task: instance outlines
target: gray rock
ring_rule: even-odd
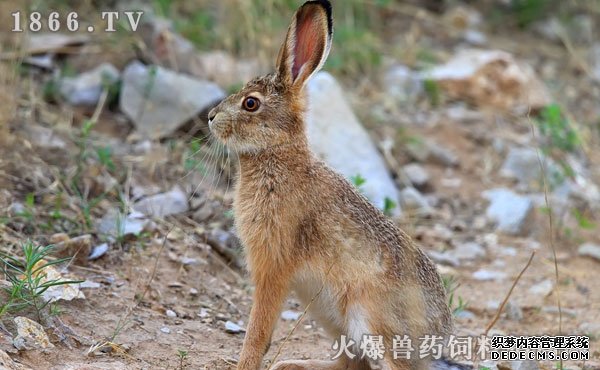
[[[510,361],[509,364],[511,370],[540,370],[540,368],[537,362],[532,360],[526,360],[520,361],[514,360],[516,361]],[[498,367],[499,369],[501,365],[499,363]]]
[[[302,313],[300,312],[290,310],[286,310],[281,313],[281,318],[286,321],[295,321],[299,319],[301,317]]]
[[[460,263],[459,259],[452,255],[447,252],[441,252],[435,251],[431,250],[433,251],[427,251],[428,256],[435,262],[439,264],[444,265],[455,267],[459,267]]]
[[[20,370],[31,369],[24,367],[24,366],[13,361],[8,354],[4,351],[0,349],[0,369],[5,370]]]
[[[387,169],[383,158],[367,132],[358,120],[345,98],[342,89],[333,76],[325,72],[320,72],[313,77],[307,86],[309,99],[307,121],[307,132],[310,145],[314,152],[333,168],[348,178],[359,175],[367,180],[361,187],[365,195],[379,208],[384,208],[386,197],[399,204],[399,194],[394,182]],[[396,207],[392,212],[395,216],[400,214],[400,208]]]
[[[13,344],[18,350],[35,349],[41,349],[54,348],[54,347],[44,330],[44,329],[40,324],[25,317],[18,316],[13,319],[16,326],[18,335],[13,340]]]
[[[592,76],[596,81],[600,82],[600,43],[596,42],[590,49],[589,53],[590,55],[589,60],[590,58],[591,72]]]
[[[169,334],[171,333],[171,329],[170,328],[165,326],[166,327],[161,327],[160,330],[162,333]]]
[[[472,312],[468,310],[461,310],[457,312],[456,312],[454,316],[456,319],[468,321],[466,320],[472,320],[476,318],[476,315]]]
[[[499,271],[495,271],[484,269],[480,269],[473,273],[473,278],[480,281],[497,280],[504,280],[507,276],[507,274],[503,272]]]
[[[148,224],[148,221],[144,215],[139,212],[132,212],[128,215],[124,215],[116,210],[110,210],[97,222],[96,227],[98,232],[111,238],[117,238],[129,235],[138,235],[145,229]]]
[[[552,99],[544,84],[537,76],[533,68],[529,65],[516,60],[512,54],[499,50],[462,49],[445,64],[433,68],[424,72],[422,78],[436,81],[449,97],[469,101],[481,106],[490,106],[515,112],[527,112],[528,108],[538,109],[551,103]]]
[[[182,213],[187,211],[189,208],[188,198],[186,193],[182,191],[179,187],[175,187],[171,191],[164,193],[154,195],[144,198],[133,205],[134,209],[148,216],[162,218],[169,215]]]
[[[533,203],[530,198],[515,193],[508,189],[502,188],[487,190],[482,193],[483,197],[490,201],[490,203],[486,211],[486,215],[491,221],[495,222],[497,230],[510,235],[521,235],[528,232],[529,224],[529,220],[532,214],[533,208]]]
[[[511,147],[508,152],[505,160],[500,170],[500,175],[504,177],[511,178],[528,187],[533,187],[539,189],[542,179],[542,170],[540,166],[540,160],[544,167],[544,173],[548,179],[553,178],[560,174],[560,169],[556,163],[552,160],[539,153],[533,148]]]
[[[420,165],[416,163],[411,163],[406,165],[402,168],[405,174],[409,180],[415,188],[420,189],[424,188],[428,185],[430,180],[430,176],[428,172]]]
[[[455,257],[461,260],[475,259],[485,257],[486,251],[480,244],[473,242],[462,243],[457,245],[454,250],[447,252]]]
[[[103,90],[108,85],[116,83],[120,79],[120,74],[116,67],[108,63],[103,63],[94,69],[74,77],[66,77],[59,81],[59,91],[62,97],[66,99],[69,104],[77,106],[96,106]]]
[[[430,211],[431,208],[426,198],[416,189],[412,187],[407,187],[402,189],[400,194],[402,207],[403,209],[425,211]]]
[[[95,260],[103,256],[109,249],[109,244],[107,243],[103,243],[101,244],[93,247],[92,251],[91,252],[88,257],[88,260]]]
[[[229,320],[225,322],[225,331],[228,333],[232,334],[236,334],[245,332],[245,329],[243,328],[239,325]]]
[[[432,140],[426,140],[421,142],[409,143],[406,147],[409,155],[414,159],[421,162],[428,162],[449,167],[453,167],[459,165],[459,159],[452,151]]]
[[[552,293],[554,286],[553,281],[549,279],[546,279],[541,282],[531,286],[528,290],[529,294],[545,297]]]
[[[519,305],[510,301],[508,301],[505,307],[505,309],[507,316],[509,320],[517,321],[521,321],[523,318],[523,311]]]
[[[219,86],[211,82],[200,80],[159,67],[148,67],[136,61],[128,65],[123,74],[123,84],[120,96],[120,108],[133,122],[139,136],[154,139],[166,136],[178,129],[181,125],[226,96],[224,92]]]
[[[600,245],[592,243],[585,243],[581,245],[580,245],[578,249],[578,254],[581,256],[585,256],[593,258],[599,261],[600,261]]]
[[[413,100],[417,97],[422,94],[424,90],[422,81],[418,74],[410,69],[409,67],[399,64],[392,64],[385,72],[382,77],[382,84],[384,89],[389,96],[400,101],[408,101]]]

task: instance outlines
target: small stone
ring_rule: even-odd
[[[422,189],[426,187],[430,181],[430,177],[427,171],[420,165],[416,163],[411,163],[404,166],[403,170],[407,177],[414,187],[418,189]]]
[[[288,310],[286,310],[281,313],[281,317],[283,320],[290,321],[295,321],[299,319],[302,314],[300,312]]]
[[[170,215],[182,213],[186,212],[189,208],[188,199],[187,195],[178,187],[176,187],[168,192],[154,195],[144,198],[133,205],[134,209],[148,216],[160,218]]]
[[[528,289],[529,294],[545,297],[552,293],[554,286],[553,282],[551,280],[547,279],[543,281],[532,286]]]
[[[92,250],[88,257],[88,260],[95,260],[101,257],[106,254],[109,249],[109,247],[108,243],[102,243],[102,244],[95,246]]]
[[[161,327],[160,331],[163,333],[168,334],[170,334],[171,330],[169,327]]]
[[[411,210],[430,211],[431,208],[426,199],[419,191],[412,187],[407,187],[402,190],[400,194],[402,207]]]
[[[424,90],[422,82],[418,74],[406,66],[398,64],[392,64],[385,72],[382,79],[382,83],[383,87],[389,96],[398,101],[402,102],[413,101],[421,95]]]
[[[13,319],[16,325],[18,335],[13,340],[13,345],[20,350],[54,348],[54,345],[50,341],[42,326],[38,323],[27,318],[18,316]]]
[[[600,261],[600,245],[592,243],[585,243],[581,245],[580,245],[578,249],[578,254],[581,256],[590,257],[599,261]]]
[[[167,309],[165,312],[166,316],[172,318],[178,317],[177,316],[177,315],[174,310]]]
[[[510,235],[521,235],[529,232],[530,220],[533,209],[533,201],[529,198],[515,193],[508,189],[501,188],[484,191],[482,194],[484,198],[488,199],[490,203],[486,211],[486,216],[497,225],[496,229]]]
[[[93,107],[97,105],[103,90],[112,84],[119,82],[120,74],[116,67],[108,63],[103,63],[94,69],[74,77],[66,77],[59,81],[59,92],[65,98],[69,104],[76,106],[86,106]]]
[[[466,320],[472,320],[476,318],[476,315],[472,312],[468,310],[459,310],[459,311],[454,314],[456,315],[454,315],[456,319],[468,321]]]
[[[505,309],[506,313],[509,320],[518,321],[522,320],[523,318],[523,312],[520,306],[510,301],[506,303]]]
[[[245,332],[245,329],[244,329],[239,325],[231,321],[226,321],[225,324],[225,331],[228,333],[232,334],[236,334],[240,333]]]
[[[503,272],[497,271],[488,270],[484,269],[481,269],[473,273],[473,278],[480,281],[502,280],[504,280],[507,276],[507,274]]]
[[[427,251],[428,256],[435,262],[439,264],[446,265],[454,267],[459,267],[460,263],[459,259],[452,255],[447,252],[441,252],[430,250],[432,251]]]
[[[456,246],[454,250],[450,251],[452,255],[459,259],[475,259],[485,257],[486,251],[480,244],[473,242],[469,242],[465,243],[462,243]]]
[[[190,288],[189,293],[192,296],[197,296],[199,292],[198,291],[196,288]]]

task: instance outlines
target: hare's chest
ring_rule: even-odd
[[[282,244],[288,243],[287,236],[291,234],[292,216],[289,211],[287,206],[277,197],[271,195],[267,192],[263,191],[258,191],[253,193],[245,191],[239,191],[236,196],[234,203],[234,214],[236,226],[239,236],[242,241],[247,248],[251,248],[255,246],[268,247],[282,247]]]

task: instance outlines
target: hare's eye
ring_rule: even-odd
[[[251,96],[246,98],[243,102],[243,108],[248,111],[250,112],[254,112],[255,111],[259,108],[260,104],[260,100],[254,97],[251,97]]]

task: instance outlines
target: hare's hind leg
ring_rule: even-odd
[[[367,360],[351,360],[347,358],[340,358],[334,361],[322,360],[288,360],[279,362],[273,366],[272,370],[372,370]]]

